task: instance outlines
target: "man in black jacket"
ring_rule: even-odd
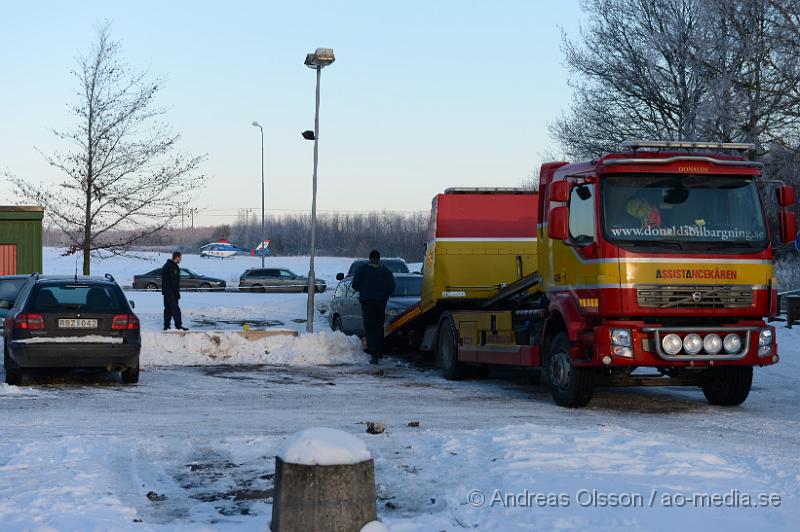
[[[176,330],[189,330],[182,325],[181,312],[178,302],[180,298],[180,270],[179,266],[182,256],[180,252],[176,251],[172,254],[172,258],[167,260],[161,271],[162,287],[162,292],[164,300],[164,330],[170,329],[170,323],[173,319]]]
[[[369,256],[369,262],[358,269],[355,274],[351,284],[352,288],[358,292],[367,342],[367,351],[371,356],[370,364],[377,364],[383,349],[384,325],[387,300],[393,293],[395,289],[395,281],[392,272],[380,263],[380,253],[374,249]]]

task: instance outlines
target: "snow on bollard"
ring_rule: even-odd
[[[337,531],[356,532],[377,519],[376,492],[373,459],[365,444],[358,438],[345,432],[328,428],[311,428],[296,433],[288,438],[276,459],[271,530],[277,532]]]

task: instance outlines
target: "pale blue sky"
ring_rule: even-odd
[[[169,109],[167,120],[183,135],[182,150],[209,155],[203,168],[212,181],[194,205],[206,211],[198,218],[202,224],[234,220],[237,208],[260,207],[259,131],[249,124],[258,119],[265,128],[268,209],[309,210],[313,146],[298,134],[313,127],[314,73],[303,65],[304,54],[318,47],[333,47],[338,60],[322,74],[319,209],[324,210],[428,210],[431,196],[449,186],[516,186],[540,163],[543,153],[555,150],[546,126],[568,106],[569,96],[560,50],[560,29],[575,35],[581,14],[577,0],[546,1],[264,2],[139,1],[27,2],[0,0],[0,167],[32,179],[56,183],[60,177],[44,163],[34,146],[48,153],[58,146],[49,129],[70,126],[66,104],[77,88],[70,74],[75,56],[90,47],[95,21],[112,20],[114,38],[123,42],[123,57],[134,67],[147,68],[168,82],[159,102]],[[3,186],[0,203],[15,200],[8,187]]]

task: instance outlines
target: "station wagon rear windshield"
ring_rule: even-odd
[[[66,284],[62,285],[41,285],[31,295],[32,305],[30,311],[40,313],[71,313],[75,312],[98,313],[123,313],[127,311],[119,290],[112,286],[77,284]]]
[[[395,277],[395,290],[392,297],[419,297],[421,294],[422,280],[423,280],[421,276],[417,277],[408,277],[410,278],[403,277],[401,278]]]
[[[407,264],[401,260],[390,260],[381,260],[381,264],[391,271],[393,273],[410,273]],[[369,262],[366,260],[359,260],[352,263],[348,272],[348,275],[352,276],[362,266]]]
[[[637,175],[626,174],[622,176],[610,176],[603,181],[603,212],[606,237],[613,242],[659,246],[695,244],[700,243],[713,247],[730,245],[763,249],[767,244],[767,231],[754,177],[747,176],[671,175],[667,174]]]

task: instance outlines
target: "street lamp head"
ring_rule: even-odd
[[[310,68],[316,69],[320,69],[331,64],[335,61],[335,58],[333,50],[329,48],[317,48],[315,52],[307,54],[304,64]]]
[[[262,126],[257,122],[259,121],[253,121],[252,124],[252,126],[261,128]]]
[[[301,132],[302,137],[307,140],[315,140],[315,135],[314,131],[308,130]]]

